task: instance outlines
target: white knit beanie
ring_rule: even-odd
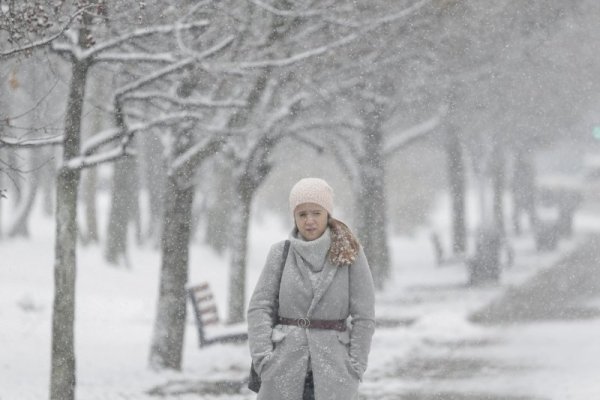
[[[333,210],[333,189],[329,186],[327,182],[319,178],[304,178],[297,182],[291,189],[289,199],[290,209],[293,213],[298,205],[305,203],[314,203],[319,205],[322,207],[331,215]]]

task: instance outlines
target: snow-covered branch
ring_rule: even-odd
[[[394,154],[395,152],[424,137],[438,127],[441,122],[442,116],[438,114],[428,120],[413,126],[406,130],[396,134],[393,138],[387,141],[385,145],[384,152],[385,157],[388,157]]]
[[[70,159],[64,164],[64,168],[74,170],[87,168],[101,164],[111,162],[119,159],[125,156],[134,156],[136,155],[134,151],[127,148],[127,146],[120,145],[108,151],[90,156],[81,156]]]
[[[203,97],[197,97],[185,99],[167,94],[163,92],[135,92],[126,95],[121,99],[126,100],[162,100],[178,106],[187,107],[227,108],[240,107],[246,107],[246,102],[239,100],[219,100]]]
[[[258,0],[247,0],[259,7],[275,15],[285,17],[300,17],[304,18],[308,17],[319,16],[325,14],[328,10],[320,10],[298,11],[292,11],[282,10]]]
[[[351,182],[356,182],[359,178],[358,163],[355,161],[359,159],[358,151],[348,139],[342,140],[336,140],[331,136],[327,136],[328,149],[335,159],[337,163],[347,176]]]
[[[269,67],[285,67],[309,58],[318,56],[333,50],[349,43],[360,37],[359,33],[353,33],[348,35],[347,35],[338,40],[328,44],[304,51],[298,53],[288,57],[279,59],[272,59],[252,61],[242,62],[232,62],[216,64],[214,65],[219,69],[233,71],[237,71],[247,69],[255,69]]]
[[[350,43],[368,32],[376,29],[382,26],[410,16],[432,1],[433,0],[422,0],[417,3],[399,12],[377,19],[361,23],[356,25],[357,31],[349,34],[339,39],[328,44],[294,54],[288,57],[279,59],[272,59],[242,62],[234,62],[217,64],[216,66],[225,70],[236,70],[253,69],[269,67],[285,67],[304,60],[308,58],[315,57],[326,53]]]
[[[119,99],[126,94],[146,85],[163,77],[170,74],[185,68],[195,63],[201,58],[205,58],[211,56],[229,46],[233,41],[233,36],[229,36],[224,39],[210,48],[201,53],[196,56],[186,58],[176,63],[161,69],[120,88],[115,94],[115,98]]]
[[[109,49],[114,48],[128,41],[157,34],[166,34],[171,33],[178,29],[183,30],[187,30],[201,28],[205,27],[209,25],[209,21],[205,20],[201,20],[192,23],[172,25],[154,26],[136,30],[125,34],[118,37],[93,46],[81,53],[81,58],[89,58]]]
[[[122,131],[116,128],[111,128],[100,132],[94,135],[83,143],[81,153],[84,155],[89,155],[96,151],[100,147],[122,137]]]
[[[325,18],[327,21],[342,26],[353,28],[369,27],[371,29],[394,22],[400,19],[406,18],[414,14],[428,4],[432,2],[432,0],[422,0],[410,6],[395,13],[392,13],[383,17],[369,20],[364,20],[354,21],[332,17]]]
[[[196,165],[200,164],[203,160],[217,152],[227,141],[229,135],[216,135],[197,143],[174,160],[173,160],[167,173],[171,176],[175,174],[178,170],[191,164]]]
[[[62,145],[63,141],[63,136],[61,135],[43,138],[25,139],[27,140],[11,138],[4,137],[0,137],[0,148],[4,147],[21,148],[28,148],[50,146]]]
[[[364,125],[360,123],[354,121],[344,120],[322,120],[320,121],[310,121],[306,123],[297,124],[293,125],[286,129],[287,132],[291,133],[307,131],[332,129],[337,129],[342,128],[356,131],[360,131],[364,129]]]
[[[363,22],[362,23],[363,26],[368,26],[372,28],[391,23],[397,21],[397,20],[406,18],[414,14],[430,3],[432,3],[432,0],[422,0],[396,13],[393,13],[389,15],[369,21]]]
[[[141,131],[146,131],[152,128],[160,126],[169,126],[187,120],[201,121],[205,120],[205,115],[197,114],[189,112],[181,112],[168,114],[149,121],[130,124],[125,130],[120,130],[116,128],[112,128],[102,131],[88,139],[82,146],[82,155],[87,156],[93,153],[101,147],[116,140],[122,139]],[[196,127],[204,132],[217,135],[227,135],[240,132],[234,129],[207,125],[197,124]]]
[[[306,93],[300,92],[289,99],[278,108],[278,109],[271,113],[264,123],[263,127],[265,132],[272,131],[274,126],[280,121],[289,116],[293,107],[297,104],[309,96]],[[284,130],[281,130],[279,135],[285,135]]]
[[[95,62],[120,62],[124,63],[129,62],[155,62],[171,63],[176,61],[175,56],[171,53],[160,53],[156,54],[146,53],[106,53],[97,55],[95,58]]]
[[[31,43],[23,47],[19,47],[8,51],[0,53],[0,60],[13,57],[20,53],[25,52],[29,52],[39,48],[48,46],[54,42],[58,38],[65,33],[65,32],[71,25],[76,18],[88,9],[95,6],[93,5],[89,5],[79,9],[73,14],[69,18],[67,22],[55,33],[49,37],[44,39],[39,40]]]
[[[309,147],[313,149],[320,154],[325,150],[325,147],[321,141],[314,140],[312,137],[306,137],[302,135],[298,132],[295,132],[290,134],[289,133],[289,137],[296,141]]]
[[[326,149],[333,155],[342,170],[347,174],[350,179],[354,179],[358,176],[357,167],[351,161],[359,159],[361,155],[360,151],[350,138],[343,135],[338,131],[341,128],[360,131],[364,128],[361,124],[346,120],[334,121],[325,120],[321,121],[313,121],[308,123],[295,125],[285,130],[286,134],[301,142],[305,142],[318,150]],[[324,139],[315,139],[307,134],[312,131],[325,132]]]

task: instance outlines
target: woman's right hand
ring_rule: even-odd
[[[260,376],[262,371],[264,367],[268,362],[271,358],[273,354],[273,351],[272,351],[268,353],[261,359],[256,369],[257,374]]]

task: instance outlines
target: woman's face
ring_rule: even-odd
[[[294,220],[300,234],[305,240],[310,241],[317,239],[324,233],[327,227],[328,215],[326,210],[322,207],[313,203],[303,203],[296,207],[294,214]]]

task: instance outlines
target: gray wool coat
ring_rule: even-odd
[[[316,400],[345,400],[358,399],[358,385],[366,368],[374,327],[374,285],[367,260],[361,247],[354,264],[338,267],[325,260],[320,278],[314,290],[306,266],[298,265],[292,242],[282,275],[281,264],[284,241],[272,246],[265,265],[251,298],[248,311],[249,346],[254,365],[263,382],[258,395],[258,400],[301,400],[309,361],[313,374]],[[272,320],[277,290],[280,281],[279,300],[279,315],[288,318],[307,318],[331,320],[349,319],[349,329],[344,332],[333,330],[311,329],[288,325],[272,325]]]

